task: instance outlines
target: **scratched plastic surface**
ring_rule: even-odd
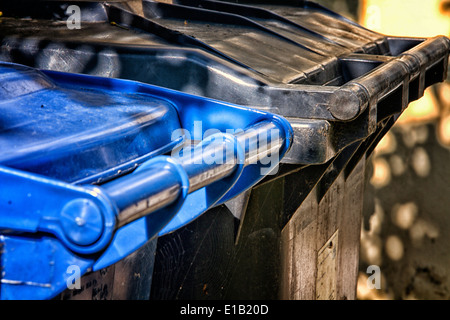
[[[171,143],[171,133],[180,126],[176,110],[172,104],[159,98],[143,94],[129,94],[103,87],[95,88],[81,87],[74,83],[63,83],[53,80],[45,75],[34,70],[15,65],[3,63],[0,66],[0,111],[2,115],[0,122],[0,164],[36,173],[70,182],[80,181],[92,176],[102,180],[118,174],[113,168],[133,162],[117,171],[131,169],[137,159],[166,152]],[[103,176],[99,176],[99,172],[106,172]]]

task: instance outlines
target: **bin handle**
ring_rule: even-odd
[[[373,60],[370,61],[370,55],[361,55],[371,63],[382,60],[388,60],[371,71],[363,75],[344,84],[333,93],[328,104],[328,108],[333,117],[338,120],[347,121],[354,119],[364,111],[368,107],[372,106],[381,98],[402,85],[404,88],[402,96],[402,111],[409,103],[408,94],[408,86],[410,81],[420,73],[419,86],[419,96],[423,95],[425,84],[425,69],[430,67],[440,61],[445,61],[448,56],[450,48],[450,41],[441,35],[424,41],[420,44],[409,50],[402,53],[395,57],[387,57],[373,56]],[[351,54],[351,57],[357,57],[359,54]],[[346,60],[346,56],[339,58],[342,60]],[[395,41],[392,37],[390,41]]]
[[[180,207],[167,225],[153,234],[148,232],[149,217],[150,207],[145,211],[137,210],[133,213],[128,212],[125,219],[121,218],[121,213],[118,214],[118,223],[121,227],[115,234],[111,244],[93,266],[93,270],[99,270],[118,261],[134,251],[155,236],[160,236],[174,231],[187,224],[220,201],[235,185],[245,170],[254,171],[255,160],[258,161],[267,155],[267,142],[269,142],[271,150],[275,149],[282,156],[286,153],[285,146],[290,146],[290,140],[284,135],[285,129],[281,127],[282,133],[276,136],[274,141],[266,141],[274,136],[269,134],[273,130],[280,130],[280,125],[275,121],[266,119],[251,126],[242,132],[235,135],[220,133],[210,136],[205,139],[195,147],[189,150],[188,155],[184,154],[176,159],[180,166],[185,172],[189,182],[188,193]],[[210,159],[210,155],[221,154],[224,162],[205,164],[201,162]],[[176,191],[164,199],[151,200],[155,195],[147,199],[149,203],[159,203],[163,201],[172,202]],[[111,195],[118,185],[112,181],[111,186],[102,186]],[[142,175],[141,169],[139,167],[130,177],[135,174]],[[249,141],[253,141],[256,149],[251,148]],[[252,181],[256,183],[259,179],[254,177]]]
[[[64,289],[67,274],[61,272],[74,263],[81,266],[82,274],[90,270],[99,270],[122,259],[156,236],[165,226],[169,226],[166,232],[170,232],[186,224],[222,199],[237,182],[246,168],[252,168],[252,159],[260,160],[273,150],[281,150],[280,159],[289,148],[291,136],[284,136],[285,128],[281,128],[281,132],[267,150],[260,138],[267,137],[267,132],[282,126],[290,127],[287,121],[274,121],[269,116],[236,135],[220,134],[208,137],[191,150],[204,152],[201,157],[213,155],[222,149],[227,160],[223,163],[199,164],[185,154],[179,157],[159,156],[144,163],[131,173],[99,186],[70,184],[65,182],[7,167],[0,166],[0,231],[0,246],[6,244],[2,259],[20,264],[24,261],[42,260],[42,255],[52,255],[52,270],[59,270],[62,274],[52,278],[50,285],[36,288],[32,285],[34,279],[21,284],[35,288],[25,298],[48,297]],[[20,295],[20,286],[5,286],[0,289],[13,297],[15,292]],[[11,272],[9,266],[2,277],[2,283],[18,283],[10,278]],[[256,151],[249,148],[245,141],[252,139],[257,147]],[[27,259],[16,255],[22,250],[27,250]],[[176,216],[173,224],[168,223]]]
[[[255,157],[259,160],[266,155],[265,145],[259,138],[277,127],[276,123],[264,121],[248,128],[243,134],[233,135],[220,133],[210,136],[194,148],[192,157],[186,154],[178,158],[159,156],[147,161],[130,174],[123,176],[99,186],[85,185],[74,185],[35,174],[7,167],[0,166],[0,176],[2,183],[0,187],[0,229],[32,233],[47,232],[54,235],[72,250],[80,254],[93,254],[103,249],[109,242],[114,231],[146,216],[154,217],[153,213],[170,208],[174,216],[186,200],[188,194],[193,194],[203,188],[208,189],[205,193],[207,205],[201,209],[206,210],[222,198],[238,179],[244,167],[248,166],[250,157]],[[285,141],[284,136],[277,136],[277,141],[269,141],[277,151],[282,148]],[[245,141],[257,138],[255,143],[257,151],[244,148]],[[205,159],[221,152],[221,158],[213,159],[213,163],[205,163]],[[165,221],[154,233],[155,235],[170,221]],[[194,203],[185,210],[197,211]],[[189,219],[184,218],[182,224],[187,223]],[[197,213],[189,215],[196,217]]]

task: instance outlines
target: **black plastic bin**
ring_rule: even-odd
[[[67,2],[51,1],[23,7],[16,2],[3,5],[0,59],[44,69],[130,79],[272,112],[287,118],[294,130],[293,146],[282,162],[276,175],[269,176],[248,191],[208,211],[183,228],[164,235],[114,266],[85,278],[86,283],[107,284],[114,288],[100,297],[87,290],[79,298],[141,299],[355,299],[359,252],[359,242],[366,168],[366,161],[379,141],[392,126],[411,101],[421,98],[425,88],[446,79],[450,42],[444,35],[426,39],[387,36],[371,31],[317,4],[307,1],[237,1],[175,0],[170,4],[153,1],[106,3],[70,1],[81,8],[81,29],[67,29]],[[77,298],[68,290],[61,298]],[[144,261],[154,255],[154,265]]]

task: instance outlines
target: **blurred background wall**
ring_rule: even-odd
[[[450,299],[450,93],[450,85],[448,81],[429,88],[421,99],[411,104],[394,127],[379,145],[371,160],[371,170],[365,196],[364,223],[361,236],[361,255],[358,299]],[[407,1],[391,0],[364,0],[359,3],[359,22],[368,28],[385,34],[402,36],[431,37],[439,34],[450,36],[450,0],[411,0]],[[382,277],[382,285],[380,290],[367,289],[367,265],[380,265]]]
[[[360,271],[358,282],[358,299],[450,299],[450,82],[448,81],[429,88],[421,99],[411,104],[396,124],[380,143],[372,156],[369,160],[361,241]],[[437,35],[450,36],[450,0],[317,0],[322,4],[350,18],[371,30],[389,35],[415,37],[431,37]],[[368,278],[371,274],[366,273],[368,265],[378,265],[381,271],[381,289],[370,289],[367,285]]]

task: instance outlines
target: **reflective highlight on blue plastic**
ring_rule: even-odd
[[[176,216],[169,223],[158,235],[162,235],[174,231],[190,222],[196,218],[202,213],[216,204],[233,186],[239,178],[244,169],[245,156],[245,152],[240,144],[234,136],[229,134],[219,133],[208,137],[195,147],[193,151],[194,154],[196,149],[201,149],[206,145],[220,141],[225,144],[226,150],[234,150],[233,154],[237,157],[235,159],[236,165],[232,174],[222,179],[196,191],[190,194]]]
[[[130,223],[117,231],[111,244],[96,262],[93,267],[94,271],[108,266],[116,262],[130,254],[151,239],[156,236],[159,231],[179,212],[180,208],[184,203],[188,194],[189,186],[189,178],[179,163],[171,157],[160,156],[147,162],[137,169],[133,174],[152,170],[156,169],[169,171],[172,177],[176,179],[180,185],[181,192],[178,196],[177,200],[173,203],[144,217]],[[153,181],[156,185],[163,182]]]
[[[246,167],[240,178],[227,194],[222,197],[218,203],[221,204],[243,192],[250,188],[262,180],[266,175],[261,174],[263,169],[267,168],[267,164],[258,162],[248,167]],[[279,136],[283,138],[285,142],[282,148],[277,155],[279,159],[271,159],[270,166],[275,166],[275,171],[278,167],[278,164],[288,151],[292,144],[294,137],[292,127],[283,117],[272,114],[267,114],[255,120],[253,124],[264,121],[269,121],[275,123],[278,130]]]
[[[103,193],[100,189],[93,186],[77,186],[38,175],[0,166],[0,230],[8,230],[18,232],[36,233],[41,232],[50,233],[57,237],[69,249],[81,254],[91,254],[100,251],[110,242],[115,225],[117,211],[115,207]],[[80,202],[90,203],[95,208],[94,213],[97,217],[87,223],[76,223],[76,216],[82,217],[83,212],[73,212],[73,206],[79,206]],[[87,237],[83,236],[86,232]]]

